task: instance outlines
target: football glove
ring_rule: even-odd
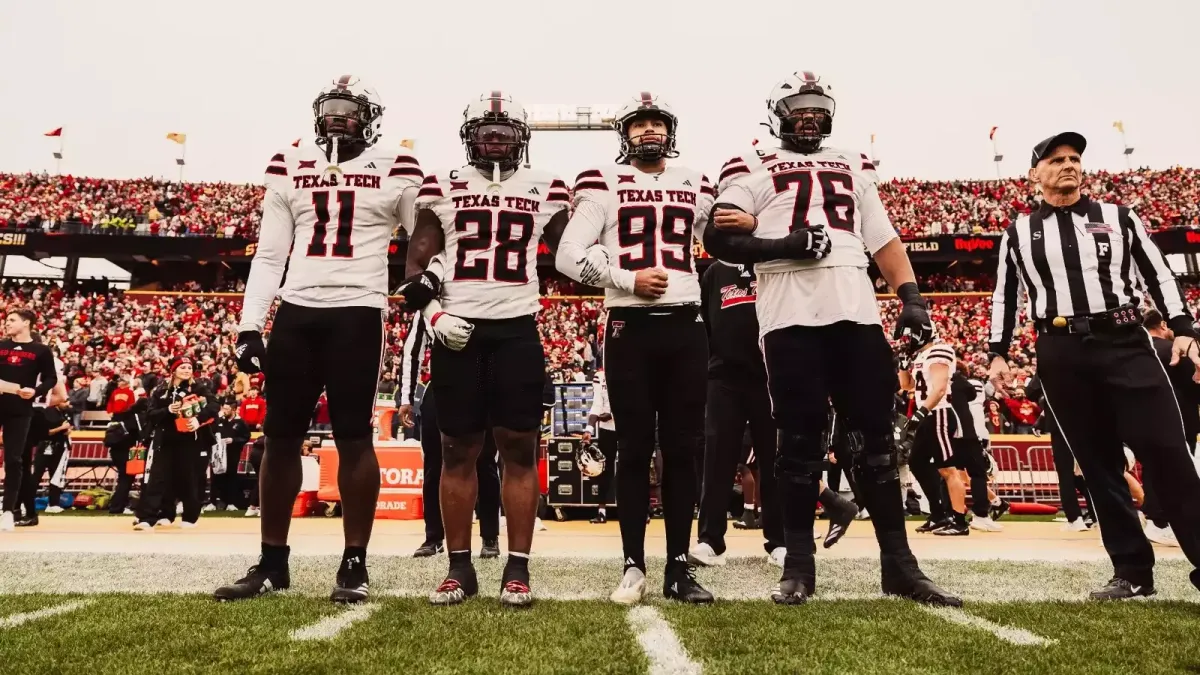
[[[403,281],[397,293],[404,298],[404,307],[409,310],[423,310],[440,292],[441,282],[434,273],[426,270]]]
[[[828,256],[831,250],[832,243],[824,227],[806,227],[797,229],[784,237],[788,249],[795,254],[789,257],[796,259],[814,259],[819,260]]]
[[[598,286],[600,281],[603,277],[604,271],[610,266],[611,256],[606,246],[599,244],[595,244],[587,249],[584,257],[580,262],[580,283],[591,286]]]
[[[893,336],[893,340],[898,340],[902,337],[908,337],[915,347],[923,346],[934,339],[934,329],[929,314],[926,302],[919,292],[915,283],[907,282],[899,287],[896,292],[898,297],[902,300],[903,305],[897,320]]]
[[[903,454],[910,455],[914,443],[917,430],[923,420],[929,416],[930,411],[922,406],[917,406],[911,418],[905,424],[901,433],[900,444],[903,448]]]
[[[440,302],[435,300],[428,303],[422,312],[428,321],[435,336],[448,348],[454,351],[461,351],[466,345],[474,329],[474,324],[455,316],[446,313],[441,310]]]
[[[241,331],[238,336],[235,351],[236,360],[239,370],[251,374],[262,372],[265,366],[267,351],[260,331]]]

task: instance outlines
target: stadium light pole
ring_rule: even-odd
[[[529,107],[530,115],[529,128],[534,131],[578,132],[591,131],[613,131],[612,123],[617,106],[608,104],[536,104]],[[525,168],[531,167],[528,151],[525,160]]]

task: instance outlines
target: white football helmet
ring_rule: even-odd
[[[343,75],[322,89],[313,104],[315,120],[316,141],[317,145],[324,145],[336,137],[339,145],[362,143],[368,147],[376,143],[380,137],[380,129],[384,107],[377,92],[355,75]]]
[[[531,134],[525,108],[511,96],[496,89],[482,95],[467,106],[463,113],[464,121],[460,129],[460,138],[466,148],[469,163],[484,172],[489,172],[497,163],[502,171],[516,169],[526,155]]]
[[[829,83],[810,71],[796,71],[775,85],[767,101],[769,115],[767,124],[773,135],[802,152],[814,152],[819,149],[823,140],[831,134],[835,107],[833,90]]]
[[[577,450],[576,455],[577,465],[583,476],[591,478],[595,478],[603,473],[606,465],[606,458],[595,443],[590,444],[581,444]]]
[[[678,119],[669,106],[662,98],[647,92],[642,92],[616,112],[613,121],[613,126],[621,140],[621,153],[617,162],[626,164],[631,157],[651,161],[660,159],[677,157],[679,153],[675,149],[675,140],[678,127]],[[667,137],[659,142],[648,142],[644,139],[636,145],[631,144],[628,134],[629,123],[640,116],[658,117],[667,124]]]

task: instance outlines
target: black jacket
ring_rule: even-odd
[[[237,418],[224,418],[218,417],[213,424],[214,429],[214,433],[220,435],[222,439],[231,439],[231,443],[226,448],[231,451],[237,451],[239,458],[242,448],[249,442],[250,436],[250,432],[244,420]]]
[[[766,382],[765,366],[759,343],[759,328],[756,311],[757,280],[751,265],[733,265],[717,261],[710,265],[703,275],[701,281],[702,315],[709,337],[710,356],[708,366],[708,374],[711,379],[730,379],[742,382]]]
[[[153,435],[155,445],[178,443],[201,443],[208,447],[212,445],[214,437],[210,422],[215,418],[219,410],[216,398],[208,389],[197,383],[183,383],[178,387],[172,387],[169,380],[164,380],[152,393],[149,400],[149,409],[147,413],[147,427]],[[190,394],[194,394],[205,399],[205,403],[196,418],[203,425],[196,432],[179,432],[175,425],[176,415],[168,410],[171,404],[184,398]]]
[[[1186,436],[1193,444],[1200,431],[1200,385],[1193,381],[1194,365],[1188,358],[1183,358],[1174,366],[1169,365],[1172,354],[1172,342],[1165,339],[1153,337],[1153,345],[1157,354],[1161,361],[1171,383],[1180,409]]]

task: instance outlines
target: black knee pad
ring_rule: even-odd
[[[819,477],[820,472],[824,470],[826,465],[826,454],[822,436],[803,434],[785,430],[780,430],[778,435],[779,443],[774,469],[776,478],[800,484],[814,484]]]
[[[858,440],[851,442],[851,448],[855,469],[865,478],[880,484],[899,479],[896,445],[894,437],[889,434],[883,435],[867,435],[856,432]]]

